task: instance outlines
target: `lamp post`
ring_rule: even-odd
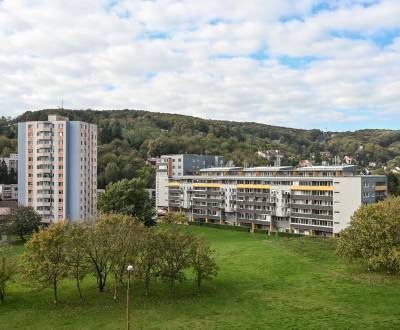
[[[130,280],[131,274],[133,270],[133,266],[132,265],[128,265],[127,269],[128,275],[128,280],[127,293],[126,310],[126,329],[129,330],[130,328],[130,319],[129,310],[130,286]]]

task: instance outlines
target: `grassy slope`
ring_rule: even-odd
[[[400,328],[400,279],[361,272],[357,267],[343,264],[332,252],[334,242],[327,240],[312,240],[305,238],[267,238],[262,235],[207,228],[189,227],[192,232],[206,235],[216,249],[220,272],[217,279],[206,284],[200,294],[194,293],[192,281],[178,286],[177,291],[171,296],[163,284],[154,285],[151,298],[144,298],[140,285],[133,289],[134,309],[132,316],[134,328],[157,329],[210,329],[214,328],[235,329],[258,329],[262,328],[285,329],[323,329],[327,328],[344,329],[389,329]],[[0,329],[120,329],[124,327],[124,296],[116,302],[112,301],[111,294],[101,294],[95,291],[93,280],[89,278],[85,284],[86,304],[81,305],[72,283],[66,283],[60,292],[61,304],[56,307],[51,304],[51,290],[37,292],[15,284],[10,287],[6,304],[0,306]]]

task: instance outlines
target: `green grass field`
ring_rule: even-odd
[[[132,329],[348,329],[400,329],[400,279],[380,274],[367,274],[361,267],[344,263],[334,253],[334,241],[326,239],[298,238],[268,238],[263,235],[200,227],[190,227],[186,230],[203,235],[209,240],[216,251],[217,262],[220,268],[218,277],[210,282],[206,282],[201,292],[197,294],[191,280],[177,286],[176,292],[171,295],[166,285],[159,283],[153,285],[151,297],[145,297],[140,283],[134,284],[133,293]],[[60,290],[60,303],[57,307],[52,304],[52,292],[48,290],[38,292],[16,283],[10,285],[5,304],[0,305],[0,329],[124,329],[125,315],[125,297],[122,291],[118,301],[113,301],[111,292],[102,293],[96,292],[94,279],[88,278],[82,287],[87,301],[81,305],[73,282],[66,282]],[[16,257],[24,248],[19,245],[14,247]]]

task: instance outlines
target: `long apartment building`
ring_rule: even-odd
[[[49,115],[47,121],[35,121],[18,123],[18,201],[20,205],[31,206],[40,214],[44,222],[52,222],[67,219],[72,221],[79,220],[88,220],[96,215],[97,205],[97,129],[96,125],[78,121],[69,121],[68,118],[56,115]]]
[[[201,169],[222,166],[224,163],[224,156],[206,155],[182,154],[174,154],[172,155],[164,155],[156,159],[156,206],[158,210],[164,210],[168,209],[169,203],[169,194],[168,183],[170,178],[176,178],[181,176],[194,174]]]
[[[253,168],[233,167],[226,167],[203,169],[196,174],[170,178],[168,185],[168,204],[171,211],[183,211],[188,218],[194,221],[210,222],[242,226],[270,231],[288,232],[309,235],[335,236],[349,224],[351,216],[360,205],[374,203],[386,197],[387,185],[386,177],[373,175],[363,176],[356,175],[356,166],[312,166],[310,167],[257,167]]]

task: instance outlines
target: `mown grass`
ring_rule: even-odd
[[[160,282],[153,285],[150,297],[145,297],[141,283],[135,283],[133,289],[132,328],[137,329],[349,329],[400,329],[400,278],[368,273],[360,266],[346,264],[334,254],[334,240],[324,239],[268,237],[264,235],[198,227],[187,227],[193,233],[203,235],[209,240],[216,251],[217,262],[220,268],[218,278],[205,284],[201,292],[197,293],[191,278],[178,286],[172,295],[166,285]],[[123,329],[125,324],[125,298],[122,290],[118,301],[113,301],[111,292],[97,293],[92,277],[84,281],[83,289],[86,299],[85,303],[81,303],[72,282],[66,282],[60,290],[60,302],[58,306],[52,305],[51,290],[37,291],[23,286],[17,281],[10,286],[5,304],[0,305],[0,329]],[[16,256],[24,249],[20,246],[15,246]]]

